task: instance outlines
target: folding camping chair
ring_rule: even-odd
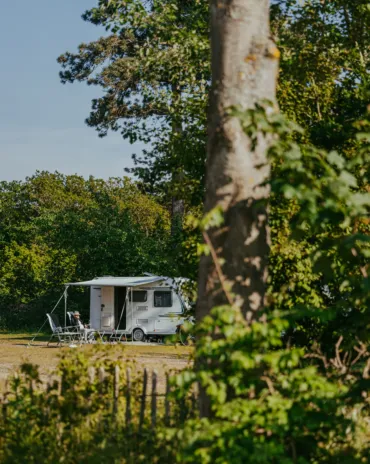
[[[58,346],[64,343],[71,343],[77,340],[81,343],[82,337],[81,333],[77,332],[78,331],[73,330],[73,327],[62,327],[60,323],[57,315],[46,313],[52,332],[51,338],[49,340],[47,345],[48,347],[53,338],[57,338],[58,340],[57,346]]]

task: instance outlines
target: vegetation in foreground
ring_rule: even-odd
[[[36,366],[31,364],[23,364],[18,375],[13,378],[0,421],[0,463],[22,463],[26,460],[30,463],[48,463],[63,462],[67,463],[130,462],[150,462],[172,461],[175,452],[168,442],[158,439],[164,423],[164,393],[159,396],[155,386],[155,395],[150,396],[147,384],[144,390],[132,363],[122,366],[121,360],[109,361],[105,353],[102,358],[94,349],[93,363],[84,353],[70,353],[61,359],[57,370],[46,385],[42,383]],[[167,413],[166,424],[173,424],[180,412],[171,405],[171,416]],[[154,411],[153,401],[157,402]],[[155,425],[153,418],[155,413]]]

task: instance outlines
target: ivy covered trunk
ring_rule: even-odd
[[[244,133],[239,119],[228,114],[232,107],[253,108],[255,104],[263,100],[275,101],[276,84],[279,53],[270,35],[268,0],[211,0],[212,85],[208,129],[207,175],[206,186],[205,213],[221,207],[225,222],[219,227],[214,227],[205,232],[205,239],[211,252],[201,259],[199,275],[199,291],[197,307],[197,319],[202,319],[213,307],[233,301],[240,308],[247,319],[251,320],[264,305],[269,247],[269,232],[267,214],[267,202],[270,187],[262,185],[270,173],[266,155],[268,140],[262,133],[257,134],[257,143],[254,147],[249,137]],[[219,267],[215,262],[216,254]]]

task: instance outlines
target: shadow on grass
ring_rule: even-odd
[[[20,340],[30,341],[36,336],[33,334],[28,334],[0,333],[0,341],[8,341],[8,342]],[[50,334],[40,334],[35,338],[35,342],[46,341],[50,340]]]

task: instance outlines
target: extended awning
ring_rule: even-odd
[[[99,277],[92,280],[80,282],[66,283],[65,286],[85,286],[89,287],[94,286],[100,287],[104,286],[125,287],[135,287],[148,285],[156,282],[160,282],[166,280],[166,277],[154,276],[148,276],[146,277]]]

